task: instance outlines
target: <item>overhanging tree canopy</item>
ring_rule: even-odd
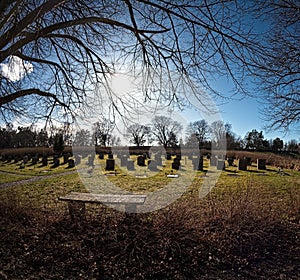
[[[243,8],[250,13],[253,9],[251,1],[147,1],[141,0],[131,1],[77,0],[38,0],[34,1],[16,0],[4,1],[0,2],[1,19],[0,24],[0,59],[1,67],[0,102],[2,118],[7,120],[19,114],[39,118],[47,118],[67,114],[75,115],[76,109],[86,102],[90,92],[94,91],[95,83],[105,83],[107,77],[119,70],[120,66],[125,65],[133,71],[140,72],[144,75],[144,83],[141,87],[145,98],[159,100],[163,97],[170,102],[177,102],[181,99],[176,92],[176,84],[167,73],[174,71],[182,76],[187,84],[191,78],[212,94],[223,95],[212,88],[212,78],[225,77],[229,79],[237,92],[246,92],[243,83],[249,69],[254,74],[256,69],[267,69],[272,76],[277,75],[271,67],[265,68],[267,55],[260,40],[250,31],[251,19],[243,14]],[[162,91],[150,89],[159,88],[158,79],[153,79],[153,73],[165,79],[169,79],[169,90]],[[117,110],[123,105],[123,100],[109,91],[107,98],[111,101],[110,105]],[[263,7],[266,11],[271,6],[282,2],[286,5],[296,5],[294,1],[270,1]],[[13,64],[19,66],[19,77],[13,77],[7,68]],[[299,99],[296,95],[297,106]]]

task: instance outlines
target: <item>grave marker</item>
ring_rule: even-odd
[[[245,159],[239,159],[238,164],[238,169],[243,171],[247,171],[247,160]]]
[[[110,158],[106,160],[106,165],[105,170],[110,171],[114,171],[115,169],[115,161],[114,159],[110,159]]]
[[[257,159],[257,169],[260,170],[266,170],[266,160],[264,159]]]
[[[217,170],[224,170],[225,168],[225,160],[221,159],[218,159],[217,162],[216,166],[217,164]]]

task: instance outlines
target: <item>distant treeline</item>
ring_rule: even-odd
[[[164,131],[162,132],[170,137],[165,142],[159,138],[155,138],[156,133],[153,128],[140,125],[131,126],[124,139],[130,144],[131,153],[136,153],[139,149],[148,151],[151,147],[150,145],[145,145],[147,141],[154,146],[161,145],[167,150],[174,152],[177,148],[186,149],[195,148],[207,150],[211,150],[212,144],[217,143],[216,134],[221,139],[226,139],[226,144],[227,150],[252,151],[292,152],[299,153],[300,149],[299,142],[295,139],[285,142],[278,137],[274,139],[265,139],[262,131],[253,130],[248,132],[243,139],[231,131],[231,125],[220,122],[216,122],[208,126],[204,120],[200,120],[190,124],[186,134],[186,139],[179,139],[173,130]],[[113,135],[111,131],[105,132],[100,125],[96,126],[94,131],[90,132],[85,130],[77,131],[72,138],[72,131],[69,126],[65,126],[48,130],[42,129],[38,130],[32,126],[24,127],[20,126],[16,129],[9,125],[4,128],[0,128],[0,149],[41,148],[42,153],[60,153],[65,151],[66,147],[74,145],[85,147],[86,146],[96,147],[98,153],[101,151],[108,153],[112,148],[115,150],[122,149],[121,139]]]

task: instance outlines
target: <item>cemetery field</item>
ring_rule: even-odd
[[[124,189],[138,193],[147,193],[157,191],[178,178],[167,178],[168,174],[181,173],[171,169],[171,161],[165,161],[163,171],[151,172],[144,166],[136,167],[135,173],[129,174],[117,165],[113,173],[98,167],[106,160],[95,159],[94,168],[88,167],[86,157],[78,168],[82,171],[80,176],[64,163],[53,169],[51,160],[47,166],[26,164],[25,168],[19,168],[20,163],[0,162],[0,258],[1,262],[0,278],[7,279],[252,279],[300,279],[300,171],[285,168],[281,170],[271,165],[267,165],[265,170],[258,170],[255,162],[244,171],[238,170],[235,161],[233,166],[227,166],[222,172],[211,192],[203,198],[199,199],[199,191],[206,176],[211,176],[214,171],[207,172],[210,162],[205,158],[203,166],[204,171],[197,171],[194,179],[180,198],[165,208],[149,213],[142,213],[129,216],[108,207],[99,205],[86,204],[86,219],[79,222],[71,222],[66,203],[57,199],[73,191],[86,192],[90,191],[79,176],[91,177],[96,180],[103,178]],[[3,185],[7,183],[36,177],[40,180],[17,184]]]

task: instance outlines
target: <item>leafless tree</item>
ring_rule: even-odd
[[[182,80],[188,84],[193,80],[211,92],[219,94],[211,85],[210,80],[215,74],[230,76],[238,91],[242,89],[241,80],[244,74],[240,69],[245,65],[244,59],[249,52],[253,53],[256,49],[248,30],[239,25],[239,8],[236,1],[177,1],[85,0],[38,0],[34,1],[12,0],[10,1],[0,1],[0,52],[1,74],[0,95],[1,117],[7,120],[18,115],[39,118],[46,118],[70,114],[74,116],[77,110],[87,99],[89,92],[93,92],[96,83],[103,84],[109,76],[125,65],[132,71],[144,76],[143,92],[145,100],[167,100],[171,103],[181,99],[176,92],[177,84],[170,79],[172,71],[180,73]],[[111,101],[111,106],[119,111],[124,102],[119,96],[114,96],[114,92],[108,92],[108,97]],[[168,80],[169,89],[162,92],[158,80],[153,78],[154,74]],[[14,78],[2,70],[13,64],[21,69]]]
[[[92,104],[88,97],[95,92],[99,93],[102,99],[108,99],[113,112],[124,112],[120,108],[132,105],[129,95],[119,96],[112,92],[94,91],[101,85],[106,86],[108,78],[125,66],[130,72],[143,76],[143,83],[140,87],[144,98],[135,102],[141,102],[151,100],[164,101],[176,103],[183,100],[178,93],[178,81],[190,85],[195,81],[209,93],[225,96],[213,87],[213,79],[225,77],[237,92],[246,92],[245,78],[251,73],[259,77],[260,90],[266,93],[274,121],[273,126],[288,126],[299,119],[299,2],[291,0],[242,1],[230,0],[213,1],[207,0],[195,1],[95,0],[28,0],[0,0],[0,98],[1,118],[8,121],[18,115],[35,119],[56,117],[60,120],[69,121],[74,117],[83,104]],[[252,21],[264,15],[268,16],[269,31],[260,36],[260,30],[251,29]],[[195,90],[198,100],[204,103],[200,91]],[[172,78],[172,71],[181,76],[175,82]],[[272,24],[269,18],[273,18],[277,21]],[[20,70],[11,73],[16,67]],[[253,7],[260,7],[255,12]]]
[[[130,125],[127,130],[127,131],[131,138],[130,142],[134,143],[137,146],[143,146],[147,139],[146,137],[149,136],[150,132],[150,127],[146,125],[143,125],[135,123],[135,124]]]
[[[113,143],[110,143],[112,139],[112,133],[115,127],[115,122],[105,118],[102,119],[94,124],[94,135],[95,145],[98,146],[96,145],[105,146],[103,147]],[[114,139],[114,143],[115,141],[117,139]]]
[[[182,129],[182,125],[176,121],[172,120],[170,117],[162,116],[156,116],[152,121],[151,131],[154,136],[155,140],[157,140],[160,144],[164,146],[164,148],[171,147],[172,147],[176,144],[178,144],[178,134]]]
[[[213,144],[213,148],[218,149],[226,149],[226,128],[224,122],[219,120],[220,121],[215,121],[210,125],[211,135],[211,140]]]
[[[201,148],[203,145],[209,133],[210,129],[208,123],[207,124],[206,120],[203,119],[201,120],[195,121],[190,123],[187,130],[188,133],[190,138],[194,138],[197,139],[198,144],[198,148]]]
[[[259,4],[254,7],[253,10],[259,20],[263,20],[270,23],[262,34],[263,38],[259,41],[263,43],[261,52],[256,56],[252,57],[254,66],[253,73],[258,83],[257,90],[262,97],[262,101],[265,105],[262,111],[268,124],[268,128],[275,129],[281,128],[288,129],[292,127],[295,128],[299,125],[300,117],[300,22],[300,2],[292,0],[282,0],[278,1],[259,1]]]

